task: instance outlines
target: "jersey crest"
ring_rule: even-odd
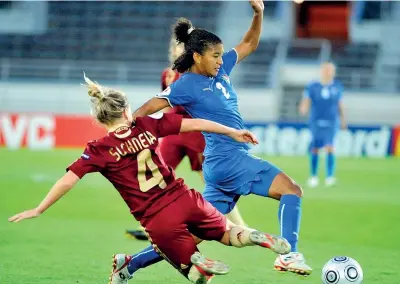
[[[323,99],[327,99],[331,96],[330,95],[329,89],[324,87],[323,89],[322,87],[321,94],[321,95]]]

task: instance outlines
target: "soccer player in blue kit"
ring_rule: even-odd
[[[319,185],[318,172],[319,149],[324,147],[327,153],[326,160],[326,176],[325,185],[329,187],[336,184],[335,171],[335,165],[334,142],[335,136],[340,125],[343,130],[347,127],[344,115],[344,110],[342,100],[343,86],[339,81],[335,79],[335,67],[331,62],[326,62],[321,65],[321,76],[320,81],[313,81],[305,89],[303,98],[299,106],[299,110],[302,115],[306,115],[309,111],[309,127],[312,134],[312,138],[310,150],[310,166],[311,174],[308,182],[308,186],[313,188]]]
[[[225,52],[222,40],[214,34],[205,30],[194,28],[189,20],[180,19],[173,30],[178,42],[184,43],[184,53],[174,61],[173,69],[184,75],[161,93],[147,102],[134,113],[135,117],[145,116],[156,112],[169,106],[183,106],[188,113],[194,118],[208,119],[236,129],[244,129],[244,124],[238,109],[238,98],[229,76],[235,65],[255,51],[259,43],[262,26],[264,5],[262,0],[249,1],[254,11],[251,26],[241,41],[235,48]],[[221,135],[209,133],[203,133],[206,140],[205,159],[203,165],[205,183],[204,198],[222,213],[227,214],[233,209],[240,196],[252,194],[272,198],[280,202],[278,217],[280,224],[281,235],[290,243],[292,249],[290,253],[278,256],[274,264],[275,269],[282,271],[289,271],[304,275],[310,274],[312,270],[306,263],[302,254],[297,251],[301,213],[301,205],[302,189],[288,176],[279,169],[268,162],[250,155],[247,147]],[[131,273],[161,260],[150,246],[132,257],[129,267]]]

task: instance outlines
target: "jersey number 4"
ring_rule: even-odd
[[[145,149],[139,153],[137,157],[138,165],[138,179],[141,192],[146,192],[158,185],[162,190],[167,186],[159,169],[152,159],[151,155],[151,151],[149,149]],[[147,167],[151,171],[152,177],[148,179],[146,177],[146,171]]]
[[[221,90],[226,99],[229,99],[230,97],[229,91],[228,93],[226,89],[220,82],[217,82],[216,85],[217,88]]]

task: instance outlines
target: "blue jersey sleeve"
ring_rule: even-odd
[[[169,103],[171,107],[178,106],[183,106],[191,104],[195,99],[195,95],[191,92],[178,80],[165,89],[163,92],[159,93],[156,97],[166,99]]]
[[[234,66],[236,65],[238,57],[237,53],[235,49],[231,49],[223,55],[222,60],[223,58],[223,63],[222,68],[224,69],[228,76],[229,76]]]

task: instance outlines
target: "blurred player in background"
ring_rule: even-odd
[[[334,142],[335,136],[340,125],[343,130],[347,127],[344,115],[344,110],[342,100],[343,90],[343,86],[339,81],[335,79],[335,67],[331,62],[326,62],[321,65],[321,76],[320,81],[313,81],[305,89],[303,98],[299,106],[299,110],[302,115],[306,115],[309,111],[309,125],[312,135],[312,139],[310,147],[310,166],[311,174],[308,182],[308,186],[313,188],[319,185],[318,170],[319,150],[324,147],[327,153],[326,160],[326,174],[325,185],[329,187],[335,185],[336,181],[335,174],[335,163]]]
[[[204,158],[203,154],[205,146],[205,141],[201,132],[188,132],[176,135],[172,135],[165,137],[160,140],[159,148],[160,154],[166,164],[170,167],[175,170],[182,160],[187,156],[189,159],[192,171],[198,172],[200,175],[202,180],[204,181],[202,165]],[[161,79],[161,91],[164,90],[174,82],[179,79],[180,75],[177,71],[172,69],[172,67],[168,67],[162,72]],[[169,56],[170,66],[172,66],[174,61],[184,52],[184,44],[178,44],[175,36],[172,36],[169,49]],[[235,208],[227,215],[228,219],[237,225],[246,225],[236,205]],[[126,230],[126,234],[139,240],[147,240],[147,236],[143,227],[140,227],[136,230]],[[163,110],[165,112],[179,114],[186,118],[191,118],[191,117],[182,106],[176,106],[172,108],[168,107]]]
[[[239,143],[258,143],[253,134],[246,130],[238,130],[209,121],[200,119],[183,119],[180,115],[166,114],[157,119],[149,117],[137,118],[133,124],[132,112],[125,94],[99,85],[84,77],[89,89],[88,93],[92,98],[92,115],[108,130],[108,135],[98,140],[89,142],[82,156],[67,168],[67,173],[56,183],[42,202],[36,208],[19,213],[8,219],[12,222],[38,217],[70,190],[74,187],[76,183],[88,173],[99,172],[112,183],[125,201],[134,217],[145,227],[153,246],[159,254],[193,283],[207,283],[212,276],[227,274],[230,268],[221,262],[208,259],[200,254],[192,234],[206,240],[214,240],[226,245],[238,247],[257,245],[268,248],[277,253],[284,253],[290,250],[290,244],[283,238],[259,232],[245,227],[227,223],[226,217],[219,212],[196,191],[187,187],[182,179],[176,179],[174,171],[169,168],[157,154],[158,138],[172,134],[189,131],[200,131],[213,132],[229,136]],[[113,268],[110,278],[110,284],[126,284],[131,277],[130,264],[132,257],[124,254],[118,254],[113,257]]]
[[[188,113],[194,118],[202,118],[217,122],[238,129],[244,129],[244,124],[238,108],[238,97],[236,91],[231,83],[229,76],[235,65],[255,51],[259,43],[262,26],[264,3],[260,0],[249,1],[254,12],[251,25],[241,41],[235,48],[225,52],[222,40],[216,35],[206,30],[194,28],[188,19],[180,19],[177,23],[174,30],[178,42],[184,43],[185,51],[174,63],[173,68],[182,74],[180,79],[175,82],[161,93],[147,102],[134,113],[135,118],[154,113],[168,106],[183,106]],[[203,196],[216,208],[223,214],[229,213],[235,206],[241,196],[252,194],[279,200],[278,218],[282,236],[288,240],[293,250],[289,254],[276,258],[274,265],[275,269],[282,271],[289,271],[304,275],[310,274],[312,270],[306,263],[303,255],[297,251],[301,214],[301,206],[302,188],[287,175],[271,163],[255,157],[248,152],[249,148],[245,145],[239,145],[231,139],[218,135],[205,133],[206,147],[204,152],[205,160],[203,164],[203,168],[206,185]],[[142,257],[138,256],[138,263]],[[145,267],[138,265],[138,269]],[[150,246],[145,251],[151,250]]]

